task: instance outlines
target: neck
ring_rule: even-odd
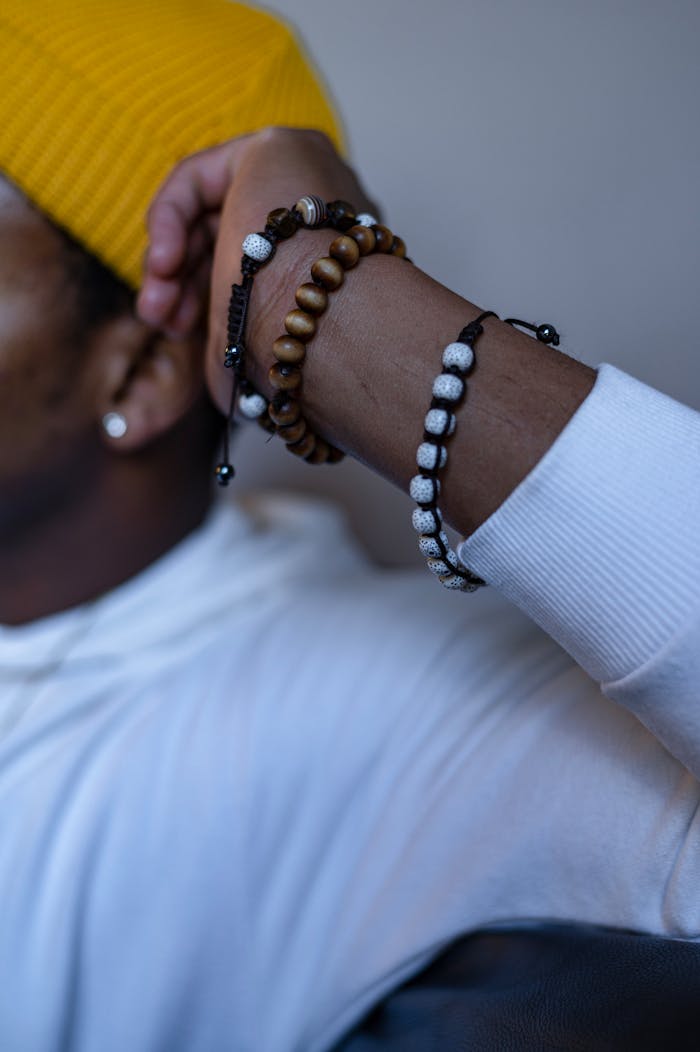
[[[211,500],[211,488],[206,469],[197,469],[182,460],[159,465],[135,458],[115,458],[115,463],[96,480],[96,486],[84,486],[81,496],[53,515],[34,515],[31,522],[0,539],[0,623],[17,626],[93,600],[139,573],[180,541],[203,521]]]

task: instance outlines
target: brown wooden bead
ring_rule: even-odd
[[[387,253],[391,251],[394,239],[394,235],[390,229],[382,224],[378,224],[373,227],[376,239],[376,251],[382,253]]]
[[[360,252],[357,244],[354,239],[346,235],[340,235],[331,244],[329,250],[329,254],[340,262],[344,269],[349,269],[356,265],[360,257]]]
[[[289,210],[285,208],[278,208],[269,213],[267,218],[266,225],[273,230],[279,238],[284,239],[293,235],[297,229],[297,223]]]
[[[328,463],[337,463],[341,461],[345,458],[345,453],[341,450],[331,445],[329,447]]]
[[[313,264],[311,270],[312,277],[322,286],[326,289],[332,291],[338,288],[342,285],[344,278],[344,272],[342,266],[338,261],[328,257],[322,257]]]
[[[317,438],[315,447],[312,451],[305,459],[307,463],[317,465],[326,463],[329,457],[330,447],[326,441],[320,438]]]
[[[301,439],[296,443],[287,445],[286,448],[292,453],[303,458],[312,453],[316,443],[316,436],[308,430]]]
[[[328,295],[325,289],[311,283],[305,283],[298,287],[295,296],[296,302],[300,308],[313,315],[319,316],[326,310],[328,303]]]
[[[316,323],[315,318],[304,310],[294,309],[287,313],[284,323],[287,330],[291,336],[304,343],[312,339],[316,331]]]
[[[300,419],[301,413],[300,404],[296,398],[278,395],[269,406],[268,410],[269,418],[276,427],[283,427],[291,425],[295,423]]]
[[[322,314],[328,304],[328,295],[325,289],[313,284],[309,281],[304,285],[300,285],[295,294],[295,299],[302,310],[306,310],[309,314],[318,316]]]
[[[277,429],[276,426],[269,417],[267,413],[263,413],[260,417],[256,418],[258,425],[264,430],[271,434],[275,434]]]
[[[376,243],[376,237],[372,228],[357,225],[348,230],[348,236],[352,237],[358,245],[360,255],[365,256],[372,253],[375,249]]]
[[[278,429],[277,433],[283,440],[287,444],[298,442],[305,434],[307,430],[307,425],[304,419],[301,418],[293,424]]]
[[[285,364],[298,364],[303,361],[306,353],[304,343],[300,340],[289,335],[283,335],[276,339],[272,346],[273,353],[278,362]]]
[[[333,225],[339,230],[344,231],[355,224],[355,220],[356,212],[352,205],[346,201],[342,200],[338,200],[330,203],[328,210],[332,220]]]
[[[391,252],[394,256],[401,258],[406,258],[407,249],[404,241],[399,236],[394,236]]]
[[[268,375],[269,381],[273,388],[280,390],[292,390],[297,388],[301,382],[301,372],[296,366],[277,363],[270,368]]]

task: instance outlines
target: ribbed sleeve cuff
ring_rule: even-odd
[[[458,548],[463,563],[514,602],[564,647],[591,676],[603,683],[622,678],[648,662],[683,626],[700,604],[700,415],[609,365],[602,365],[592,391],[545,456],[494,515]]]

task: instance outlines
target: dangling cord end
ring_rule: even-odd
[[[557,331],[553,325],[545,323],[538,326],[532,324],[515,318],[505,319],[505,323],[527,329],[535,334],[536,338],[542,343],[556,347],[558,347],[560,342],[560,337]]]
[[[226,487],[235,475],[235,470],[230,461],[230,433],[232,428],[238,384],[238,370],[234,370],[230,404],[224,427],[222,461],[215,467],[215,476],[220,486]]]

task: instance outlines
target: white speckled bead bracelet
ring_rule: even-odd
[[[445,442],[455,431],[456,423],[455,409],[466,393],[466,377],[474,365],[474,344],[483,331],[483,321],[489,317],[497,317],[493,311],[483,313],[461,331],[456,341],[447,345],[442,354],[443,372],[433,381],[431,405],[425,417],[423,440],[418,447],[416,461],[422,472],[412,478],[409,489],[410,495],[418,506],[412,513],[412,525],[419,535],[419,549],[427,561],[428,568],[447,589],[472,592],[486,583],[462,565],[443,530],[442,517],[437,505],[440,489],[439,473],[448,460]]]

